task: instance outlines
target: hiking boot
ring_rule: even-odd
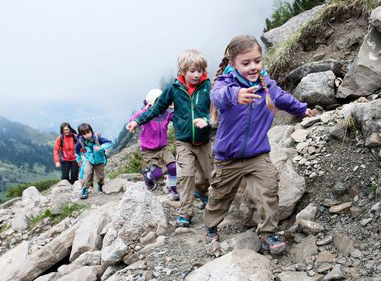
[[[262,245],[263,249],[268,250],[271,254],[278,255],[286,251],[286,245],[282,240],[281,238],[275,235],[271,235],[273,236],[269,236],[264,240],[263,241]]]
[[[171,187],[168,187],[168,192],[172,201],[179,201],[179,195],[175,186]]]
[[[194,195],[195,197],[200,199],[203,203],[204,204],[206,205],[208,202],[208,196],[202,195],[201,196],[200,192],[196,191],[194,191]]]
[[[217,229],[217,226],[213,227],[206,227],[206,235],[207,243],[211,243],[215,241],[219,241],[219,237]]]
[[[81,192],[81,194],[80,198],[83,199],[87,199],[88,197],[88,189],[87,188],[83,188]]]
[[[143,173],[144,181],[145,184],[148,190],[152,191],[156,189],[157,187],[157,186],[153,180],[148,178],[148,174],[150,171],[150,169],[146,168],[145,168],[142,173]]]
[[[191,220],[183,217],[182,216],[178,216],[177,220],[176,221],[176,227],[188,227],[190,224]]]

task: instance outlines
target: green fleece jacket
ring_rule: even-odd
[[[211,86],[209,78],[197,85],[192,95],[190,95],[184,85],[178,80],[170,84],[160,96],[152,107],[134,120],[140,125],[146,123],[165,111],[174,102],[174,108],[173,121],[175,132],[175,139],[186,142],[197,143],[207,143],[210,139],[210,135],[211,129],[209,121],[210,115],[210,90]],[[202,129],[196,128],[193,124],[193,120],[197,118],[202,118],[206,120],[209,125]]]

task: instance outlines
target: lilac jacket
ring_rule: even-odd
[[[237,96],[240,88],[248,88],[249,85],[239,80],[234,72],[220,76],[215,83],[211,92],[211,98],[214,105],[218,110],[219,114],[219,124],[216,136],[214,149],[215,151],[215,158],[222,161],[227,161],[234,158],[249,158],[264,153],[270,152],[271,148],[267,134],[273,121],[274,116],[272,111],[267,108],[265,97],[265,91],[261,84],[255,94],[261,95],[261,99],[256,99],[252,105],[242,105],[237,103]],[[274,104],[278,109],[283,110],[294,115],[301,116],[305,114],[307,107],[307,103],[301,103],[289,94],[276,85],[276,82],[265,76],[265,80]]]
[[[141,132],[140,137],[141,145],[141,150],[153,150],[162,148],[167,146],[167,131],[168,123],[173,120],[173,112],[166,110],[166,111],[153,119],[149,122],[141,125]],[[145,107],[145,108],[134,114],[129,120],[132,121],[143,113],[148,110],[149,107]]]

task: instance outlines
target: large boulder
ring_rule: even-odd
[[[190,273],[185,279],[185,281],[205,281],[209,280],[230,281],[249,281],[253,280],[260,281],[264,281],[273,280],[270,265],[270,260],[264,256],[257,253],[252,250],[246,249],[241,250],[236,250],[229,253],[206,264]]]
[[[96,281],[98,280],[97,276],[99,275],[97,266],[84,266],[58,279],[57,281]]]
[[[377,8],[373,10],[369,19],[369,21],[370,25],[374,27],[380,34],[381,32],[381,7],[377,7]]]
[[[156,234],[160,233],[168,227],[167,220],[162,206],[152,193],[147,190],[142,182],[139,182],[130,187],[129,186],[119,204],[117,212],[116,212],[112,221],[109,225],[103,241],[102,252],[102,265],[110,265],[115,264],[122,260],[123,256],[129,252],[129,246],[133,241],[137,241],[142,237],[146,236],[151,231],[156,232]]]
[[[311,107],[318,105],[322,106],[324,108],[328,108],[333,105],[337,103],[335,96],[335,81],[336,77],[334,73],[330,70],[326,71],[317,73],[312,73],[303,78],[294,91],[293,94],[297,99],[303,102],[307,102],[308,106]]]
[[[270,30],[270,31],[264,33],[261,37],[262,42],[264,43],[267,48],[281,43],[287,40],[293,33],[301,28],[305,24],[309,21],[317,17],[324,6],[320,5],[315,7],[312,9],[304,12],[290,19],[285,23],[281,26]]]
[[[325,61],[313,62],[305,64],[291,71],[287,77],[286,80],[294,85],[297,85],[301,80],[309,74],[314,73],[318,73],[327,71],[331,70],[335,75],[339,77],[343,75],[341,71],[341,70],[343,66],[341,62],[334,60],[327,60]]]
[[[12,220],[11,225],[13,230],[18,231],[22,231],[28,229],[30,224],[30,220],[29,219],[26,215],[22,214],[17,214]]]
[[[78,193],[74,192],[73,186],[66,180],[62,180],[53,187],[52,187],[50,195],[50,209],[53,215],[54,214],[62,214],[63,212],[63,207],[69,203],[76,201],[77,201],[79,196]]]
[[[366,36],[354,61],[348,72],[345,76],[342,83],[338,89],[336,96],[338,98],[354,98],[364,96],[368,96],[380,89],[381,81],[381,34],[373,27]]]
[[[60,276],[63,276],[69,274],[74,271],[85,266],[94,266],[101,265],[101,252],[99,251],[96,251],[92,252],[86,252],[81,255],[74,261],[67,265],[63,265],[57,269]]]
[[[102,239],[100,234],[103,229],[106,225],[111,219],[109,215],[105,212],[98,210],[90,210],[90,214],[81,220],[80,225],[76,231],[69,260],[72,262],[77,258],[83,253],[89,251],[93,251],[100,250],[102,245]]]

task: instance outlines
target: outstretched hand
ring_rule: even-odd
[[[201,129],[208,126],[208,123],[202,118],[197,118],[193,120],[193,122],[194,126],[200,129]]]
[[[314,110],[313,110],[309,108],[307,108],[305,113],[304,116],[305,117],[312,117],[314,114]]]
[[[253,103],[255,98],[261,98],[261,96],[253,93],[260,87],[258,86],[252,86],[254,87],[246,88],[241,88],[239,91],[237,99],[238,104],[248,105],[252,103]]]
[[[131,122],[127,124],[126,129],[130,131],[128,132],[135,133],[138,126],[138,123],[135,121],[131,121]]]

